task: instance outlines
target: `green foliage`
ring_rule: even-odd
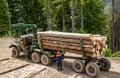
[[[105,50],[103,54],[105,57],[111,57],[112,55],[112,50],[108,48],[108,49]]]
[[[84,0],[84,6],[83,4],[84,8],[84,18],[86,18],[84,21],[85,31],[89,32],[90,33],[104,34],[104,28],[106,25],[106,17],[104,13],[104,0]]]
[[[63,31],[62,20],[62,0],[8,0],[9,8],[11,19],[11,23],[21,23],[19,22],[28,23],[33,23],[37,25],[38,25],[38,27],[43,29],[44,31],[46,30],[50,30],[50,29],[58,31]],[[91,33],[104,34],[109,33],[108,31],[109,29],[107,24],[105,23],[109,21],[106,21],[106,14],[104,14],[104,0],[83,0],[83,8],[84,26],[84,30],[81,30],[81,0],[74,0],[74,10],[75,24],[76,32],[79,33]],[[65,21],[65,31],[70,32],[72,31],[71,11],[71,0],[63,0],[64,15]],[[8,15],[7,14],[6,7],[2,7],[6,5],[5,0],[0,0],[2,1],[0,7],[1,8],[2,8],[0,12],[0,16],[3,16],[1,17],[0,18],[0,25],[4,26],[3,27],[7,26],[8,27],[7,25],[3,25],[5,24],[8,24]],[[6,20],[4,24],[3,24],[2,23],[5,19]],[[3,28],[2,30],[4,30]]]
[[[11,36],[11,32],[9,31],[5,32],[0,34],[0,38],[10,37]]]
[[[8,32],[10,28],[9,28],[8,15],[7,4],[5,0],[0,0],[0,37],[1,37],[8,33]]]
[[[120,57],[120,50],[119,52],[114,53],[113,52],[112,57]]]
[[[77,33],[86,33],[84,30],[80,29],[75,31]]]

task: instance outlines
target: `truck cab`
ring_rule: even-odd
[[[19,57],[21,51],[22,52],[27,53],[28,54],[31,50],[31,46],[36,45],[37,45],[37,37],[36,39],[37,26],[34,24],[23,24],[19,23],[21,24],[12,24],[11,27],[11,31],[13,38],[14,36],[14,41],[15,42],[11,43],[12,44],[8,47],[12,48],[12,56],[15,57]]]

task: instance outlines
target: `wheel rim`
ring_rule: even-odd
[[[76,60],[74,61],[72,66],[74,71],[79,73],[83,73],[84,71],[85,65],[82,60]]]
[[[14,56],[16,55],[16,51],[14,49],[12,53],[13,53],[13,57]]]
[[[109,60],[105,58],[101,58],[100,60],[99,58],[98,65],[100,66],[100,70],[104,71],[108,71],[110,69],[111,65],[110,61]]]
[[[15,57],[16,58],[20,56],[20,52],[15,46],[12,50],[12,57]]]
[[[47,58],[43,58],[43,62],[46,63],[47,62]]]
[[[98,65],[94,63],[90,63],[88,64],[87,64],[86,68],[86,72],[89,76],[94,77],[98,76],[98,75],[100,71],[98,66],[96,66]]]
[[[32,56],[32,61],[36,63],[39,63],[40,61],[40,54],[35,52],[33,52],[31,58]]]
[[[88,70],[88,75],[92,76],[92,77],[96,76],[97,72],[94,67],[89,67]]]
[[[102,64],[101,69],[105,69],[107,66],[106,62],[102,60],[100,60],[101,66]]]
[[[37,57],[38,56],[34,55],[33,56],[34,61],[37,61]]]
[[[77,69],[81,69],[81,66],[77,63],[76,62],[75,66]]]
[[[93,67],[90,67],[89,70],[91,74],[92,72],[92,75],[95,71]]]
[[[41,60],[42,64],[47,65],[50,63],[49,58],[47,55],[43,54],[41,57]]]

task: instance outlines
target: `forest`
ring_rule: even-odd
[[[110,48],[114,51],[119,51],[120,47],[120,32],[119,19],[120,15],[119,10],[120,6],[119,5],[120,1],[118,0],[113,0],[110,2],[109,1],[109,0],[0,0],[0,36],[4,36],[5,34],[9,34],[11,24],[21,23],[30,24],[36,24],[40,30],[41,29],[43,31],[51,30],[68,32],[79,33],[88,33],[104,35],[108,37],[108,41],[107,41],[109,48]],[[108,1],[109,2],[109,3],[105,3]]]

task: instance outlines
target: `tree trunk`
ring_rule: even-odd
[[[84,30],[83,23],[83,5],[82,0],[81,1],[81,29]]]
[[[51,30],[52,29],[51,24],[52,24],[51,21],[51,11],[50,13],[51,7],[51,3],[50,5],[51,1],[50,3],[51,0],[46,0],[48,1],[47,4],[47,20],[48,26],[48,30]]]
[[[9,25],[10,27],[11,23],[9,12],[9,7],[8,0],[6,0],[7,9],[8,15],[8,19]]]
[[[52,37],[61,38],[65,38],[76,39],[80,40],[82,38],[84,40],[93,40],[94,38],[95,37],[91,34],[77,34],[71,33],[57,32],[39,32],[37,33],[39,37],[41,34],[42,36],[47,37]]]
[[[74,13],[74,0],[71,0],[71,4],[72,10],[71,9],[72,21],[72,32],[75,32],[75,26]]]
[[[34,0],[34,6],[33,4],[34,8],[34,13],[33,17],[34,21],[33,19],[34,24],[35,24],[39,23],[37,21],[37,16],[36,12],[37,6],[37,2],[38,1]]]
[[[114,53],[115,51],[115,47],[114,34],[114,0],[112,0],[112,22],[111,31],[112,35],[111,33],[112,37],[111,35],[112,39],[112,49]]]
[[[62,21],[63,29],[64,33],[65,31],[65,23],[64,12],[64,7],[63,0],[62,1],[62,19],[63,23]]]

